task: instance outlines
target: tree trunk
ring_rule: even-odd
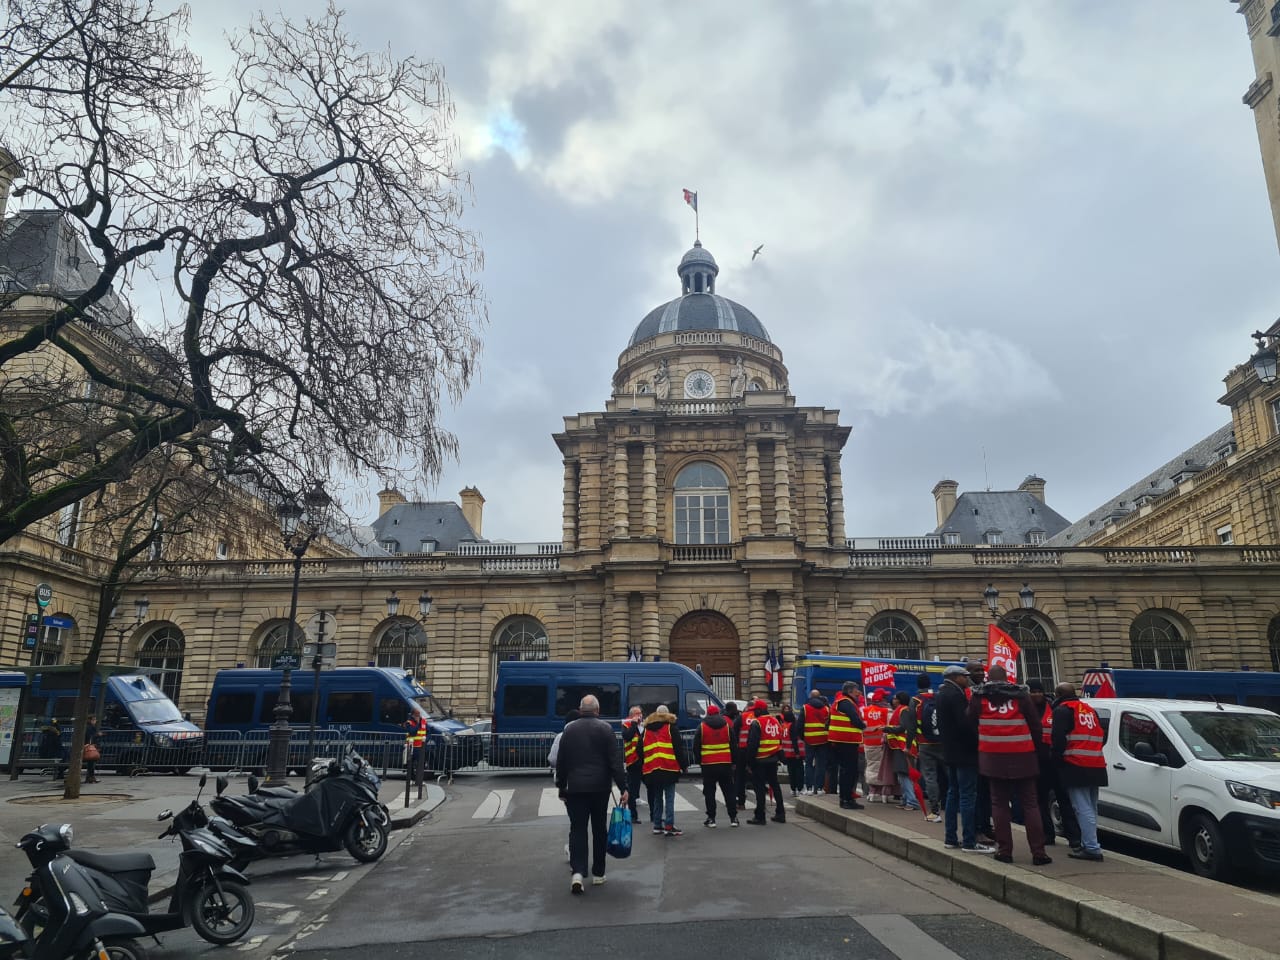
[[[78,690],[73,723],[73,734],[64,786],[63,798],[67,800],[79,799],[81,791],[82,757],[93,683],[111,610],[118,592],[119,572],[114,566],[100,589],[98,611],[90,647],[80,668]],[[106,686],[104,682],[100,687],[99,697],[106,697]]]

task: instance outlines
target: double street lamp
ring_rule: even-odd
[[[134,604],[135,610],[135,618],[132,626],[135,630],[145,621],[149,610],[149,599],[144,596],[135,600]],[[116,627],[118,634],[116,657],[117,665],[121,664],[123,652],[123,638],[130,626],[121,621]],[[110,619],[117,620],[121,612],[118,604],[112,608]]]
[[[989,583],[983,593],[983,597],[990,611],[994,623],[999,607],[999,590]],[[1029,587],[1028,583],[1024,582],[1018,593],[1021,609],[1034,609],[1035,601],[1035,594],[1033,589]]]
[[[277,509],[284,546],[293,556],[293,578],[284,655],[281,659],[282,676],[269,737],[267,761],[267,783],[282,784],[287,776],[288,754],[291,735],[290,720],[292,715],[291,694],[292,667],[299,657],[295,643],[297,627],[296,620],[302,558],[311,544],[322,531],[324,517],[332,501],[317,480],[313,487],[303,495],[301,504],[292,498],[282,502]]]

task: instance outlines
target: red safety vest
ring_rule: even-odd
[[[840,707],[841,701],[853,703],[851,699],[843,694],[839,694],[836,698],[834,705],[829,711],[828,724],[828,743],[840,745],[846,744],[859,745],[863,743],[863,732],[851,722],[850,718]]]
[[[888,721],[889,712],[887,708],[875,704],[871,704],[862,708],[862,714],[865,725],[863,741],[865,745],[870,747],[883,746],[885,742],[884,727]]]
[[[894,750],[906,750],[907,738],[905,733],[894,733],[886,732],[885,737],[887,748]],[[899,726],[902,715],[905,711],[906,707],[900,705],[894,709],[889,720],[889,726]]]
[[[411,748],[415,749],[423,747],[425,745],[427,733],[427,717],[418,714],[416,726],[410,728],[406,733],[406,744]]]
[[[1053,710],[1052,704],[1047,702],[1045,708],[1042,718],[1042,742],[1047,746],[1051,746],[1052,742]]]
[[[781,741],[782,753],[785,760],[805,757],[805,741],[801,738],[797,743],[792,737],[792,730],[795,721],[782,721],[782,737]]]
[[[670,723],[665,723],[654,729],[645,727],[644,735],[642,776],[660,770],[679,774],[680,768],[675,755]]]
[[[810,704],[806,703],[803,708],[804,714],[803,739],[806,744],[813,745],[821,745],[828,742],[828,721],[831,710],[826,707],[815,708]]]
[[[700,762],[703,767],[718,765],[731,764],[730,727],[727,723],[718,727],[711,727],[704,721],[701,726],[701,753]]]
[[[741,752],[747,749],[750,725],[756,717],[753,711],[748,710],[741,713],[738,741],[738,747]]]
[[[1014,754],[1033,753],[1036,748],[1028,725],[1016,701],[1008,699],[997,707],[987,698],[983,696],[980,708],[979,721],[979,752],[991,754]]]
[[[1063,756],[1065,761],[1080,767],[1093,768],[1104,768],[1106,764],[1103,752],[1104,735],[1100,719],[1092,707],[1082,701],[1076,700],[1067,702],[1075,713],[1075,722],[1072,729],[1067,736],[1067,746]]]
[[[624,760],[624,766],[630,767],[640,760],[639,754],[640,738],[635,735],[637,731],[632,728],[638,721],[628,719],[622,721],[623,732]]]
[[[755,756],[755,760],[764,760],[774,757],[781,749],[782,726],[778,717],[768,714],[758,717],[753,717],[753,722],[760,726],[760,733],[757,751]]]

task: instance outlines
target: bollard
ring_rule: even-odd
[[[417,798],[420,802],[423,798],[426,762],[425,764],[426,749],[425,744],[420,750],[417,774]]]

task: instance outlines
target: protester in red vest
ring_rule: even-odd
[[[912,702],[912,711],[915,727],[914,742],[917,749],[917,763],[923,780],[929,812],[926,817],[930,822],[941,822],[942,801],[946,794],[945,765],[942,754],[941,737],[931,679],[927,673],[920,673],[917,678],[917,693]]]
[[[1045,865],[1053,861],[1046,853],[1036,787],[1038,772],[1037,747],[1042,731],[1040,717],[1033,706],[1026,687],[1008,682],[1005,669],[996,663],[988,670],[988,681],[975,689],[968,708],[969,720],[978,727],[979,772],[988,778],[997,847],[996,860],[1012,863],[1011,803],[1015,795],[1022,807],[1027,838],[1034,865]]]
[[[817,689],[813,689],[796,720],[801,724],[805,748],[804,775],[804,794],[813,795],[825,790],[828,762],[830,751],[827,728],[830,711],[828,701]]]
[[[744,809],[746,800],[745,796],[748,773],[748,764],[746,756],[747,739],[753,714],[752,706],[748,705],[742,712],[732,719],[731,724],[732,735],[736,750],[734,757],[734,782],[738,809]]]
[[[777,770],[778,761],[781,755],[782,724],[779,718],[770,714],[766,702],[757,698],[752,707],[752,718],[749,724],[746,753],[752,774],[756,803],[754,816],[746,822],[753,825],[765,825],[766,797],[771,792],[775,802],[775,813],[771,820],[781,823],[785,822],[785,810]]]
[[[803,727],[790,704],[784,704],[781,709],[782,735],[782,757],[788,772],[790,792],[793,799],[804,792],[804,774],[806,745],[803,735]]]
[[[633,824],[638,821],[638,798],[642,780],[642,765],[641,748],[643,740],[643,708],[637,705],[631,707],[628,718],[622,721],[622,733],[624,753],[624,761],[628,778],[628,791]]]
[[[888,724],[891,716],[890,708],[885,704],[886,692],[882,689],[875,689],[869,695],[871,701],[862,707],[862,716],[865,724],[863,742],[866,763],[865,774],[868,791],[868,803],[888,802],[888,798],[897,792],[897,779],[888,760],[885,742],[885,728]]]
[[[1077,698],[1074,686],[1068,682],[1057,686],[1053,714],[1052,751],[1060,781],[1066,789],[1079,825],[1082,848],[1070,850],[1069,857],[1102,862],[1103,853],[1097,837],[1098,788],[1108,785],[1108,774],[1102,747],[1105,737],[1099,717],[1091,706]]]
[[[1046,697],[1043,682],[1032,680],[1027,684],[1032,702],[1042,721],[1042,734],[1037,746],[1037,756],[1040,770],[1037,785],[1041,816],[1046,845],[1054,845],[1056,841],[1056,832],[1051,812],[1052,800],[1057,798],[1064,835],[1072,849],[1080,847],[1080,830],[1067,792],[1060,782],[1051,752],[1053,705]]]
[[[898,691],[893,698],[893,708],[885,730],[886,742],[886,756],[884,762],[889,768],[887,772],[895,777],[900,794],[900,805],[904,810],[916,811],[920,809],[910,777],[911,766],[908,750],[914,721],[909,707],[910,699],[906,691]]]
[[[862,805],[856,802],[854,791],[860,768],[859,761],[863,739],[863,720],[853,696],[857,693],[857,685],[851,681],[846,681],[831,707],[828,722],[828,741],[837,777],[840,807],[844,809],[863,809]]]
[[[715,829],[717,812],[716,789],[718,785],[723,796],[731,827],[738,827],[736,798],[733,782],[733,758],[737,752],[730,725],[716,704],[710,704],[707,708],[707,714],[700,724],[695,734],[693,753],[701,767],[706,815],[703,826]]]

